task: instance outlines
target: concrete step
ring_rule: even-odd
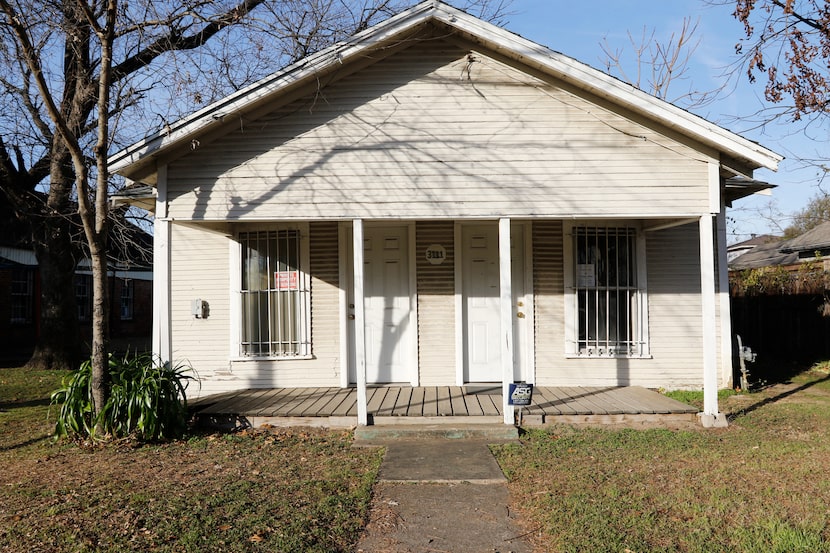
[[[358,426],[354,432],[355,443],[367,445],[376,443],[380,444],[403,440],[465,440],[492,443],[518,441],[518,428],[512,425],[498,424],[394,424],[385,425],[377,424],[366,426]]]

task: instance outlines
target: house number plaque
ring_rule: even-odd
[[[438,244],[433,244],[427,247],[425,256],[427,260],[430,264],[436,265],[440,265],[445,261],[446,257],[446,250],[442,245]]]

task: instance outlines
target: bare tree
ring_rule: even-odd
[[[699,22],[685,16],[679,31],[671,33],[668,39],[663,41],[657,39],[655,29],[650,31],[644,27],[639,37],[627,32],[630,51],[622,46],[612,46],[606,37],[600,45],[604,55],[602,61],[607,72],[617,76],[624,81],[659,98],[686,108],[702,107],[715,98],[719,90],[701,91],[695,89],[689,79],[689,64],[700,42],[700,38],[696,36]],[[678,92],[681,83],[687,85]]]
[[[6,110],[0,126],[0,187],[23,225],[27,225],[41,270],[42,296],[41,340],[29,365],[64,368],[75,366],[79,353],[73,281],[74,266],[81,255],[79,236],[84,236],[92,260],[100,253],[106,260],[108,222],[107,209],[107,174],[97,157],[105,157],[110,143],[109,128],[101,122],[137,103],[141,96],[126,81],[166,53],[196,48],[239,20],[264,0],[245,0],[237,5],[194,1],[183,5],[171,3],[163,14],[156,9],[161,3],[149,2],[115,7],[92,0],[0,0],[3,19],[0,23],[0,57],[6,69],[0,76]],[[100,297],[95,299],[94,316],[107,307],[104,288]],[[120,49],[121,59],[114,61],[116,48]],[[111,86],[116,95],[110,100]]]
[[[0,107],[8,108],[0,122],[0,187],[14,209],[16,217],[29,227],[41,270],[44,307],[42,325],[44,338],[29,365],[69,368],[77,362],[77,323],[72,278],[79,249],[73,214],[76,209],[93,271],[93,333],[92,337],[93,405],[97,412],[108,397],[108,339],[107,251],[110,234],[108,152],[117,140],[131,140],[130,133],[113,134],[128,114],[149,113],[162,119],[190,109],[262,76],[273,62],[294,59],[368,25],[400,6],[392,0],[349,2],[343,0],[285,1],[242,0],[238,3],[220,0],[144,0],[121,4],[116,0],[0,0],[0,61],[7,70],[0,75],[0,84],[4,89]],[[486,10],[487,0],[477,2]]]

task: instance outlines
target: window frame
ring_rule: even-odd
[[[11,325],[25,325],[33,323],[34,309],[34,271],[27,268],[11,268],[10,295],[10,308],[9,315]],[[16,289],[20,286],[21,290]]]
[[[311,285],[308,223],[275,223],[273,224],[240,225],[234,229],[230,243],[232,291],[231,303],[232,307],[231,340],[232,361],[292,360],[313,358],[313,348],[311,318]],[[243,342],[244,333],[243,308],[243,247],[243,235],[264,232],[274,232],[278,233],[283,231],[296,231],[299,239],[299,263],[297,280],[300,308],[297,312],[300,319],[298,326],[299,333],[297,340],[299,351],[295,354],[287,353],[283,351],[271,351],[263,353],[246,353]],[[269,339],[268,344],[275,343]],[[277,291],[270,288],[270,292]]]
[[[563,238],[565,313],[565,356],[569,358],[592,359],[651,358],[648,322],[648,297],[645,234],[640,225],[631,221],[605,220],[587,220],[564,223]],[[601,347],[594,351],[590,348],[580,349],[579,330],[579,298],[577,282],[577,257],[575,232],[579,229],[606,229],[606,237],[609,229],[625,229],[633,232],[634,244],[634,274],[636,281],[632,293],[634,297],[631,308],[636,311],[631,318],[633,326],[629,341],[638,345],[633,352],[627,351],[619,351],[615,346],[604,352]]]
[[[135,297],[134,288],[134,279],[126,278],[121,280],[120,301],[120,307],[119,312],[121,321],[131,321],[134,317],[134,301]],[[125,299],[128,303],[125,305]],[[127,309],[125,314],[125,306]]]
[[[92,321],[92,301],[93,292],[92,287],[93,283],[92,274],[76,273],[74,279],[75,298],[77,307],[78,321],[86,323]]]

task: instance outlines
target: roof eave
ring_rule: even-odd
[[[174,123],[112,155],[108,160],[110,171],[128,177],[141,173],[141,169],[162,151],[185,144],[196,136],[222,125],[229,116],[236,115],[249,110],[273,94],[307,79],[334,66],[345,63],[366,51],[428,20],[435,7],[433,2],[427,0],[391,18],[357,34],[347,41],[337,43],[288,66],[282,70],[244,88]]]
[[[623,104],[633,111],[660,122],[720,151],[751,163],[756,168],[762,167],[777,171],[778,163],[785,158],[777,153],[665,101],[655,101],[655,97],[631,85],[565,55],[533,42],[516,34],[473,17],[459,10],[443,5],[435,13],[435,18],[463,33],[471,33],[487,42],[489,47],[529,66],[534,67],[598,96]]]
[[[745,161],[750,167],[776,170],[783,156],[667,102],[655,100],[653,96],[587,65],[440,2],[427,0],[342,42],[320,51],[205,108],[113,155],[109,160],[110,171],[129,177],[139,177],[146,182],[147,175],[155,173],[155,167],[147,167],[164,150],[183,145],[200,134],[223,124],[228,117],[250,110],[273,94],[300,83],[338,64],[344,64],[359,55],[402,34],[424,22],[433,19],[504,55],[615,103],[621,103],[634,112],[657,121],[725,154]]]

